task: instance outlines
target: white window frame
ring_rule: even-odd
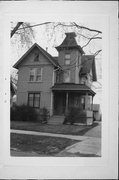
[[[29,82],[42,82],[42,80],[43,68],[41,67],[37,68],[32,68],[30,69]],[[36,79],[40,76],[41,77],[40,80],[38,80]],[[34,80],[31,80],[31,76],[34,76],[33,79]],[[32,74],[32,70],[34,72],[33,75]],[[40,73],[37,72],[40,70]]]
[[[41,96],[40,92],[29,92],[28,95],[28,106],[30,106],[34,108],[40,108],[40,100]],[[30,95],[34,96],[33,97],[30,101]],[[38,95],[37,99],[39,100],[37,102],[36,98],[36,95]],[[38,104],[37,106],[35,103],[38,102]],[[32,100],[32,101],[31,102],[31,100]],[[30,103],[31,103],[31,104],[30,105]]]
[[[36,82],[42,82],[42,73],[43,69],[42,68],[37,68],[36,73]],[[38,78],[40,75],[40,80],[37,80],[37,76]],[[40,69],[40,73],[38,73],[38,70]]]
[[[29,80],[30,82],[34,82],[35,80],[35,68],[31,68],[30,71]],[[31,76],[33,76],[33,80],[30,79],[32,79]]]
[[[70,65],[71,58],[71,54],[70,53],[66,53],[65,56],[65,65]]]

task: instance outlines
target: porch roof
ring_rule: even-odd
[[[87,86],[83,84],[79,84],[69,83],[60,83],[58,84],[59,83],[55,84],[52,88],[52,91],[68,91],[72,92],[70,91],[75,92],[79,92],[83,94],[86,94],[87,93],[91,95],[95,95],[96,94],[92,89]]]

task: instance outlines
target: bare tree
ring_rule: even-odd
[[[16,26],[11,30],[11,37],[14,35],[19,28],[23,23],[24,22],[18,22]]]
[[[34,34],[35,30],[35,27],[44,26],[45,32],[46,35],[47,33],[47,42],[48,42],[50,46],[52,41],[52,46],[54,47],[60,44],[57,38],[57,33],[60,32],[60,36],[63,40],[64,36],[64,33],[67,32],[74,31],[77,35],[77,39],[80,44],[82,42],[81,48],[85,50],[86,48],[90,49],[89,48],[93,46],[94,47],[90,50],[90,54],[94,55],[95,56],[99,55],[102,51],[102,49],[98,49],[101,47],[97,47],[97,41],[101,41],[102,37],[102,32],[103,31],[92,28],[91,28],[84,26],[79,23],[73,22],[65,23],[67,22],[46,22],[38,24],[33,24],[25,22],[19,22],[13,26],[11,32],[11,36],[12,40],[14,36],[15,40],[15,47],[16,45],[16,44],[21,47],[27,47],[27,49],[33,44],[33,40],[35,36]],[[72,65],[75,66],[75,65],[76,64]],[[72,66],[71,68],[73,68]]]

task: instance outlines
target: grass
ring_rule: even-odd
[[[68,146],[72,145],[80,141],[74,140],[72,140],[64,138],[55,137],[37,136],[30,135],[16,134],[12,133],[11,136],[11,149],[16,149],[18,151],[25,152],[29,152],[33,153],[34,152],[38,154],[40,155],[38,156],[54,156],[63,150]]]
[[[97,125],[95,122],[93,125],[90,126],[84,125],[77,126],[79,125],[54,125],[42,124],[35,122],[36,123],[29,122],[25,122],[11,121],[11,129],[26,130],[41,132],[53,133],[60,134],[75,135],[83,135],[89,130]]]

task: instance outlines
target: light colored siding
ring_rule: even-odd
[[[74,49],[75,50],[71,50],[67,51],[71,54],[71,58],[70,65],[65,65],[65,55],[66,51],[64,50],[63,50],[59,52],[59,56],[58,60],[59,64],[63,67],[64,70],[68,68],[70,69],[70,76],[71,74],[70,78],[70,82],[72,83],[76,83],[78,82],[79,84],[79,75],[80,66],[78,66],[79,68],[76,68],[77,60],[78,62],[78,56],[79,58],[79,64],[81,64],[81,55],[79,51]],[[63,81],[62,75],[63,76],[61,73],[60,77],[61,75],[60,80],[60,82],[64,82]]]
[[[42,58],[41,59],[40,63],[36,62],[33,61],[33,55],[31,52],[31,56],[30,54],[25,61],[19,69],[18,76],[18,84],[17,99],[17,103],[18,105],[27,104],[28,96],[28,92],[39,92],[41,93],[40,104],[41,108],[44,106],[50,110],[51,102],[51,94],[52,80],[54,67],[53,66],[45,57]],[[34,68],[42,67],[43,69],[42,78],[42,82],[29,82],[29,78],[30,70],[31,67]],[[42,55],[38,56],[40,57],[40,56],[42,57]]]
[[[30,65],[28,66],[33,65],[47,64],[51,65],[51,62],[41,53],[38,52],[40,51],[39,50],[36,46],[24,59],[24,60],[21,65],[22,66]],[[39,60],[40,61],[34,61],[34,60],[36,53],[39,53]]]

